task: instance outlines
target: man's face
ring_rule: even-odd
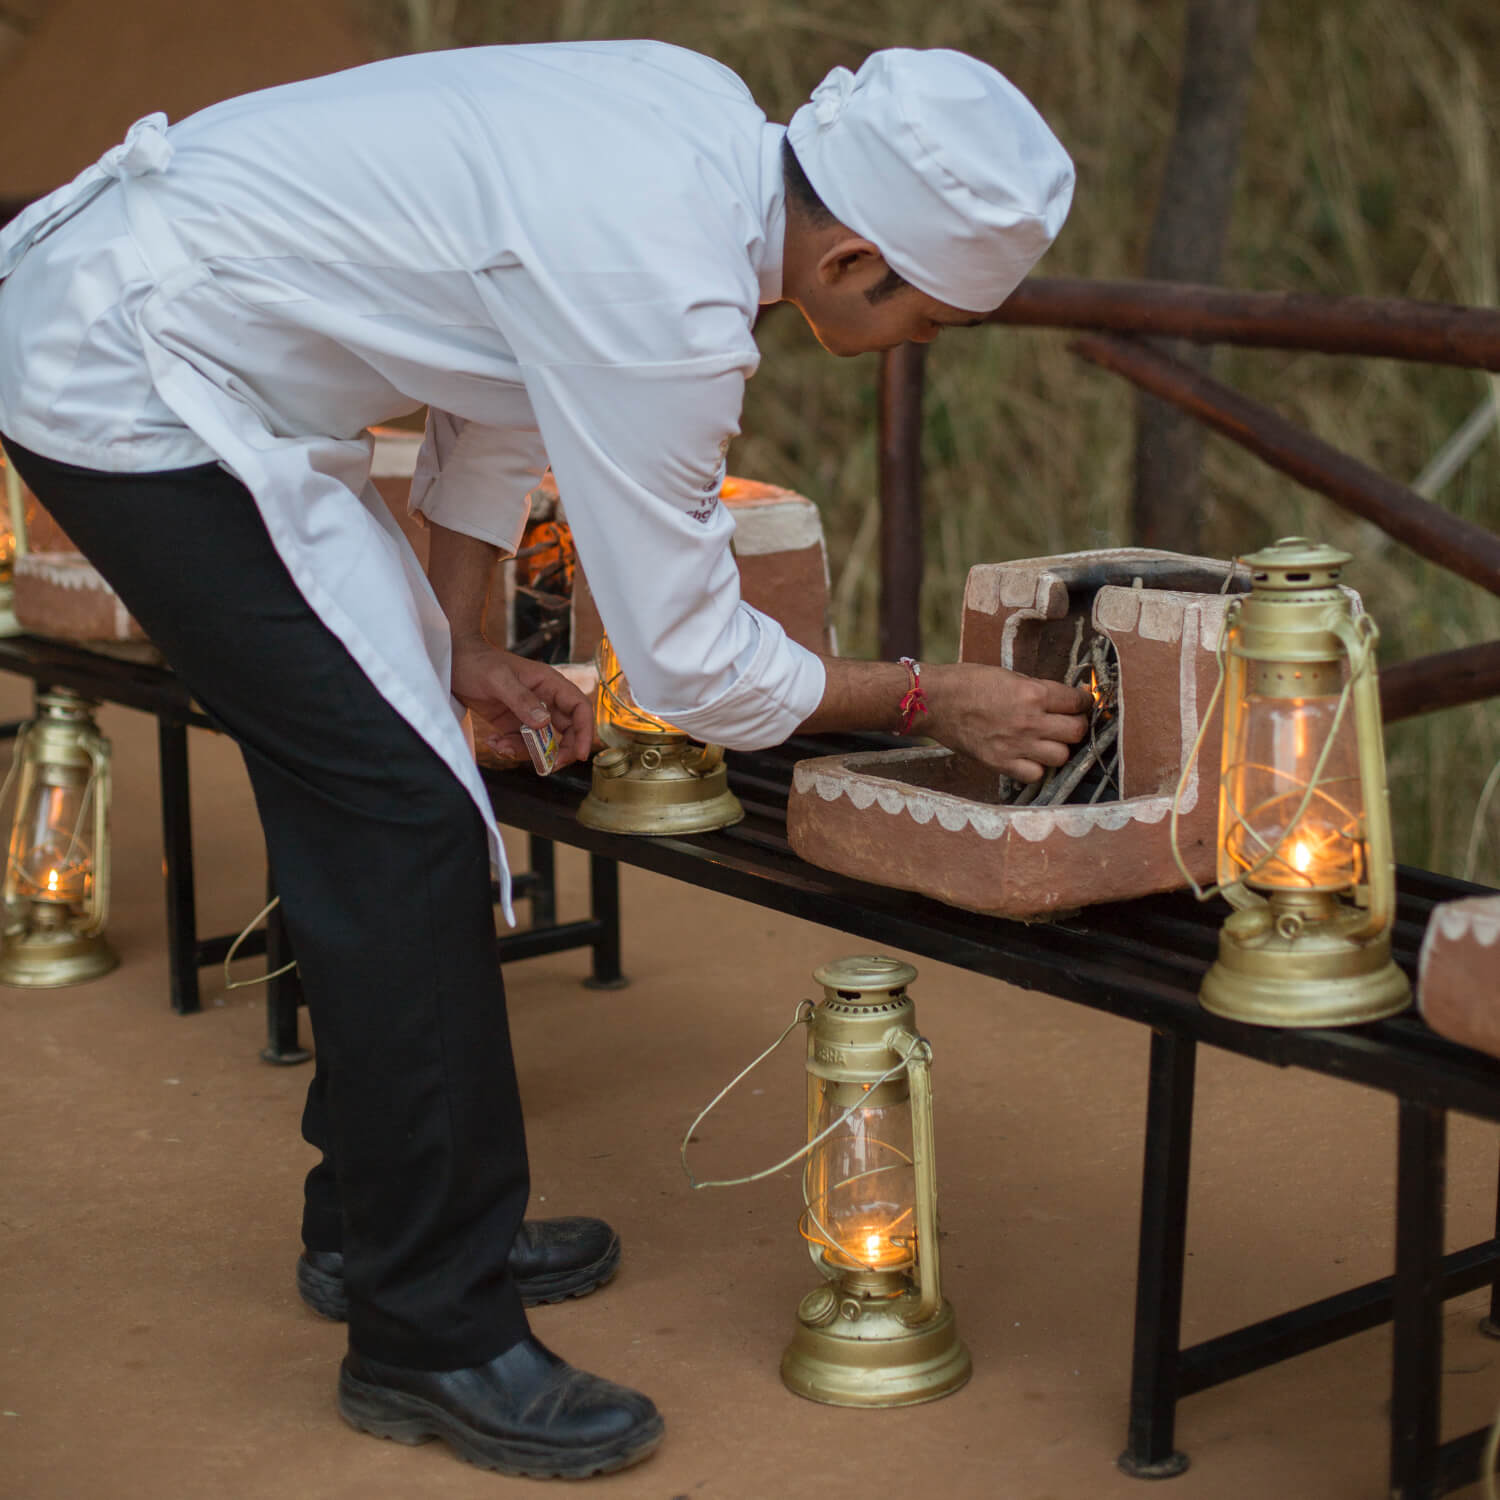
[[[984,316],[945,303],[913,287],[905,286],[872,302],[868,294],[884,282],[888,268],[876,251],[873,255],[853,256],[835,267],[820,267],[821,274],[796,300],[815,336],[833,354],[844,357],[891,349],[904,342],[929,343],[946,327],[973,326],[984,321]]]

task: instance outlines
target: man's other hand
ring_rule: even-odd
[[[523,724],[535,729],[550,718],[558,740],[557,767],[588,759],[593,741],[593,713],[588,697],[552,667],[497,649],[480,635],[453,639],[452,694],[466,707],[489,724],[491,731],[485,742],[499,755],[520,761],[529,756],[519,731]]]

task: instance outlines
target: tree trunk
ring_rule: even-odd
[[[881,576],[879,652],[883,661],[921,654],[920,603],[924,566],[922,497],[923,457],[923,409],[926,345],[907,342],[882,354],[879,381],[878,431],[881,516]]]
[[[1187,0],[1187,22],[1177,116],[1146,260],[1147,277],[1204,284],[1217,283],[1231,211],[1248,94],[1259,0]],[[1152,397],[1138,397],[1133,530],[1136,543],[1192,553],[1208,551],[1211,533],[1201,481],[1202,429],[1193,419]],[[1207,369],[1212,352],[1179,342],[1160,346],[1175,357]]]

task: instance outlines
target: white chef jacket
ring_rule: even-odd
[[[220,461],[249,487],[295,583],[381,692],[445,759],[479,804],[505,871],[490,806],[451,695],[449,630],[425,577],[369,481],[372,424],[430,406],[411,506],[442,525],[514,551],[526,521],[527,496],[550,459],[600,612],[638,700],[700,738],[747,749],[782,741],[819,703],[825,682],[821,662],[739,598],[730,516],[718,499],[726,450],[759,355],[750,330],[759,304],[780,297],[784,215],[779,126],[768,124],[739,78],[709,58],[653,42],[487,48],[404,57],[223,102],[169,128],[160,114],[137,123],[121,147],[0,232],[0,417],[0,431],[44,456],[121,473]]]

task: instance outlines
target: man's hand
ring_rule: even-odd
[[[932,738],[1015,779],[1027,782],[1039,781],[1047,768],[1062,765],[1087,732],[1088,691],[982,664],[922,664],[921,683],[930,713],[917,716],[910,733]],[[910,683],[906,668],[896,663],[862,662],[824,656],[826,683],[823,701],[801,727],[803,732],[899,728],[899,705]]]
[[[1063,765],[1087,732],[1088,690],[976,663],[922,665],[921,680],[930,712],[917,718],[911,732],[930,737],[1024,783],[1038,781],[1048,768]]]
[[[558,740],[558,767],[589,758],[593,739],[593,713],[588,699],[580,690],[550,666],[496,649],[480,635],[454,636],[451,690],[463,705],[488,722],[492,732],[485,741],[499,755],[525,761],[528,753],[519,732],[522,723],[536,728],[550,717]]]

